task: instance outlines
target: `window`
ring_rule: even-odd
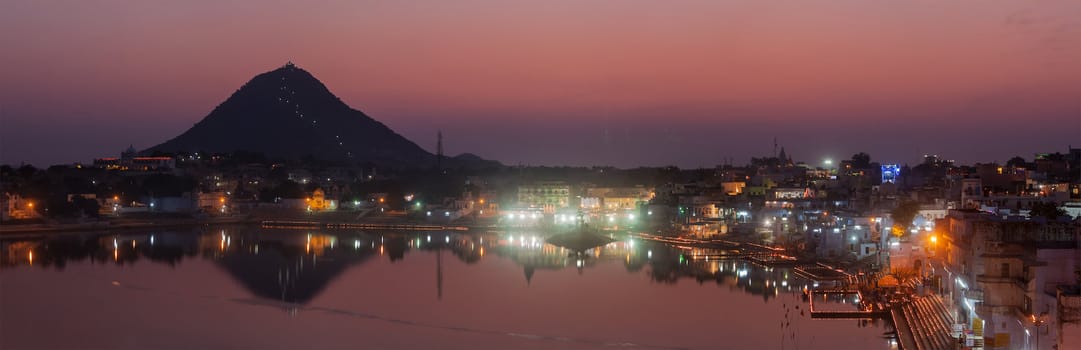
[[[1008,277],[1010,276],[1010,272],[1009,263],[1001,263],[1000,268],[1000,276],[1003,277]]]

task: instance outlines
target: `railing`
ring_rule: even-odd
[[[976,275],[976,281],[980,283],[1011,283],[1023,290],[1028,290],[1028,283],[1024,278],[1020,277],[1003,276],[983,275]]]
[[[995,306],[988,305],[982,302],[977,302],[974,306],[976,314],[985,319],[989,319],[989,318],[994,312]]]

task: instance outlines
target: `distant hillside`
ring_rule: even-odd
[[[412,167],[427,167],[434,164],[435,156],[367,115],[346,105],[310,73],[290,63],[280,68],[254,77],[190,129],[178,136],[142,152],[229,152],[242,151],[259,152],[271,157],[298,158],[310,155],[323,160],[366,162],[389,166]],[[444,166],[476,165],[481,166],[499,165],[497,162],[487,161],[473,155],[444,159]]]

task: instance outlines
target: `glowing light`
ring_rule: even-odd
[[[28,251],[28,261],[31,266],[33,263],[33,253],[32,251]]]
[[[933,236],[933,234],[930,238],[930,242],[933,243],[937,243],[937,236]]]

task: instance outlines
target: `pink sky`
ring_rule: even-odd
[[[443,128],[449,153],[471,152],[508,163],[712,166],[727,156],[742,162],[752,155],[769,155],[774,136],[798,159],[810,161],[868,151],[875,160],[913,162],[923,153],[936,153],[965,162],[1000,160],[1081,145],[1081,2],[1064,0],[1034,1],[691,1],[462,1],[273,3],[260,1],[198,1],[169,3],[128,1],[47,2],[15,0],[0,5],[0,162],[43,165],[112,155],[130,144],[144,149],[185,131],[251,77],[291,60],[311,72],[345,101],[426,148],[433,149],[435,132]]]

